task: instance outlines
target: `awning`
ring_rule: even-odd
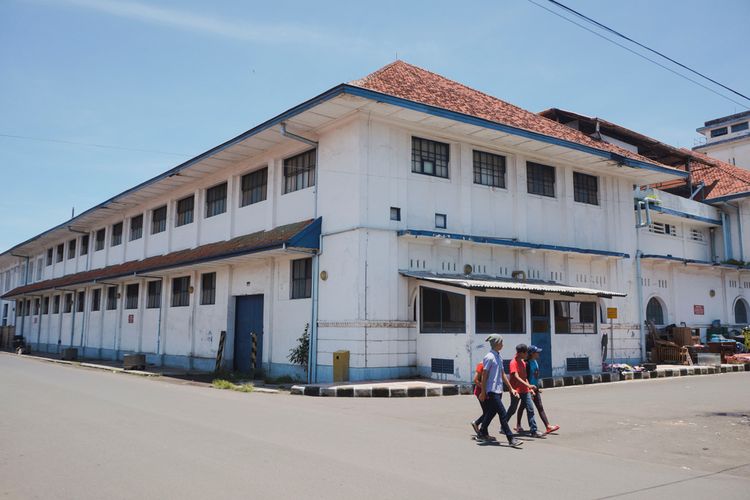
[[[425,281],[467,289],[484,291],[488,289],[519,291],[525,291],[533,293],[552,293],[566,295],[588,295],[606,298],[619,297],[626,297],[625,293],[571,286],[538,280],[521,280],[475,275],[471,276],[442,274],[416,271],[400,271],[401,275]]]
[[[318,218],[280,226],[268,231],[262,231],[237,237],[233,239],[204,245],[193,248],[147,258],[71,274],[18,287],[8,292],[0,298],[6,299],[69,286],[79,285],[130,276],[136,276],[140,273],[152,272],[223,260],[245,255],[277,249],[296,249],[312,251],[318,250],[322,219]]]

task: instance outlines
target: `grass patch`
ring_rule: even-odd
[[[212,386],[218,389],[231,390],[248,393],[253,391],[255,387],[251,384],[235,384],[230,381],[223,379],[214,379],[212,382]]]

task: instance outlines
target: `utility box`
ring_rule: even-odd
[[[349,373],[350,351],[335,351],[333,354],[333,382],[340,382],[349,381]]]
[[[65,348],[62,352],[61,359],[67,361],[76,361],[78,357],[78,349],[76,348]]]
[[[146,358],[144,354],[129,354],[124,356],[123,361],[123,368],[126,370],[145,370],[146,366]]]

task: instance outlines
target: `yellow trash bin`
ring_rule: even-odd
[[[350,351],[335,351],[333,354],[333,382],[340,382],[349,381],[349,367]]]

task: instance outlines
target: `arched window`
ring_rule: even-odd
[[[646,314],[646,318],[652,322],[657,325],[664,325],[664,313],[662,305],[660,301],[656,297],[652,297],[649,301],[647,305]]]
[[[734,309],[735,319],[735,323],[744,325],[748,324],[748,308],[747,304],[745,300],[740,297],[735,303]]]

